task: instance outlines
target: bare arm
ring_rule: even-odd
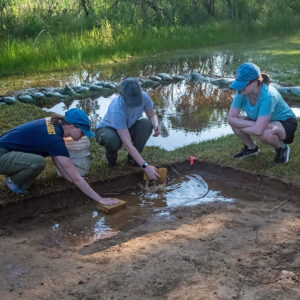
[[[158,121],[158,117],[155,111],[153,109],[145,112],[147,116],[150,120],[152,124],[154,129],[154,133],[153,136],[157,137],[160,133],[160,129]]]
[[[270,116],[265,116],[267,117],[258,117],[258,119],[250,126],[242,128],[241,130],[246,133],[250,135],[254,135],[259,136],[268,128],[270,119]]]
[[[229,111],[228,118],[228,123],[234,127],[239,128],[243,128],[251,126],[256,122],[249,120],[248,120],[240,116],[240,109],[238,109],[231,107]]]
[[[262,134],[267,128],[269,126],[270,116],[271,115],[264,117],[260,117],[255,121],[247,120],[240,117],[240,110],[235,108],[231,107],[228,116],[228,120],[229,124],[235,127],[240,129],[244,132],[250,135],[254,135],[258,136]]]
[[[118,203],[119,201],[118,199],[108,198],[104,198],[94,191],[85,180],[83,177],[81,177],[78,171],[70,159],[70,158],[63,156],[54,156],[56,157],[52,157],[54,163],[64,178],[69,181],[73,183],[86,195],[92,199],[102,204],[111,205]]]
[[[141,166],[143,165],[145,161],[140,154],[137,149],[133,146],[130,134],[128,130],[129,129],[124,129],[120,130],[117,130],[118,133],[124,146],[128,152],[136,162],[138,164]],[[155,180],[159,178],[159,176],[154,166],[148,165],[145,169],[145,171],[148,175],[151,180]]]

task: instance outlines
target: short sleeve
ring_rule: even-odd
[[[55,140],[57,141],[53,141],[46,146],[46,150],[50,156],[54,157],[55,156],[62,156],[69,157],[69,153],[67,148],[63,140]]]
[[[243,107],[243,96],[238,93],[237,92],[233,100],[231,107],[237,109],[241,110]]]
[[[148,111],[153,109],[154,105],[153,101],[152,100],[148,94],[144,92],[143,93],[144,103],[144,107],[145,111]]]

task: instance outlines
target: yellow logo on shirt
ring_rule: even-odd
[[[51,118],[49,117],[47,117],[45,118],[46,122],[47,131],[49,135],[56,134],[54,126],[51,121]]]

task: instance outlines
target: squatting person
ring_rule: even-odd
[[[256,65],[252,63],[246,62],[239,66],[237,70],[235,79],[230,87],[237,91],[230,109],[228,117],[228,121],[237,137],[243,142],[244,148],[239,152],[233,155],[234,158],[244,158],[250,156],[259,154],[260,151],[257,146],[252,140],[251,136],[257,136],[262,142],[275,148],[275,163],[278,164],[289,162],[290,148],[288,145],[292,143],[294,138],[294,134],[297,128],[297,124],[296,116],[277,90],[277,89],[270,84],[270,79],[268,75],[260,72],[260,68]],[[247,118],[240,115],[241,109],[247,113]]]
[[[158,179],[158,174],[155,167],[148,164],[140,154],[142,151],[154,128],[154,136],[160,135],[160,129],[157,116],[153,109],[153,102],[147,93],[141,90],[141,86],[136,78],[126,78],[121,83],[119,87],[119,95],[112,100],[104,117],[97,126],[96,133],[96,139],[98,143],[106,148],[106,158],[109,166],[112,167],[117,164],[118,151],[123,144],[128,153],[128,163],[134,166],[140,166],[148,174],[149,178],[153,180]],[[148,119],[140,118],[145,110]]]
[[[34,179],[42,172],[45,166],[45,161],[44,157],[51,156],[55,165],[65,179],[73,183],[85,194],[92,199],[100,203],[111,205],[119,202],[119,199],[108,198],[104,198],[97,194],[81,176],[69,157],[69,153],[64,142],[64,137],[72,137],[73,140],[77,141],[85,135],[92,138],[94,135],[90,128],[90,122],[85,112],[79,109],[71,109],[65,113],[65,117],[58,115],[35,120],[14,128],[0,136],[0,174],[6,175],[5,183],[11,191],[17,194],[26,194],[33,183]]]

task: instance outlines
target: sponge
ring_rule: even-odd
[[[158,167],[157,172],[159,175],[160,176],[158,180],[158,184],[162,184],[166,181],[167,173],[168,172],[167,168],[159,168]],[[143,177],[144,181],[150,181],[150,178],[149,177],[145,172]]]
[[[123,200],[120,200],[120,202],[116,204],[112,205],[97,204],[96,209],[107,214],[111,214],[127,206],[127,202]]]

